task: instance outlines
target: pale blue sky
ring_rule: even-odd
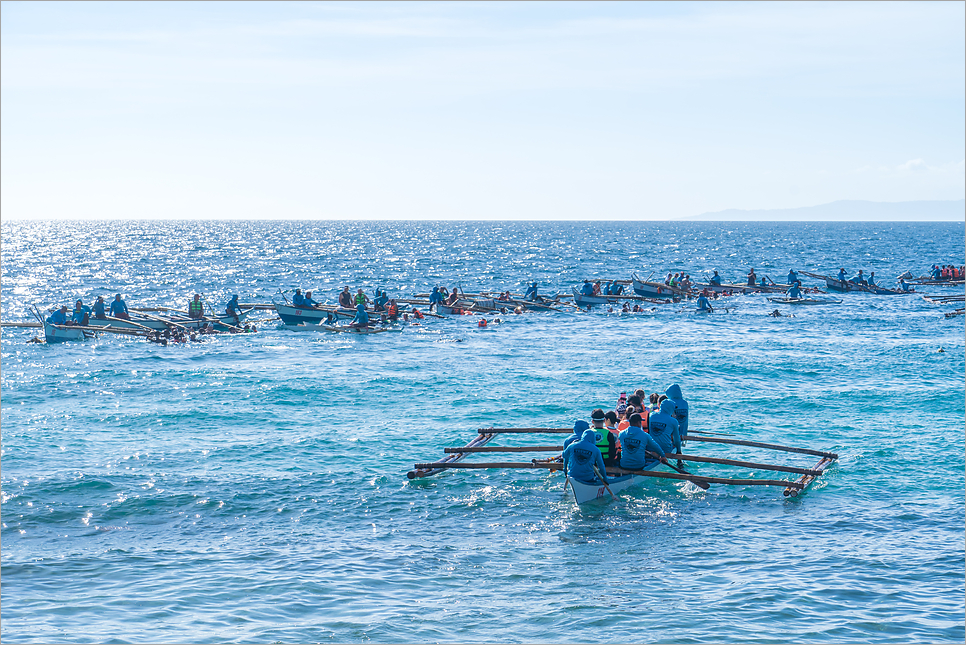
[[[792,208],[845,199],[884,201],[963,199],[965,194],[966,3],[920,3],[386,3],[3,3],[0,7],[0,196],[3,218],[96,218],[666,219],[725,209]]]

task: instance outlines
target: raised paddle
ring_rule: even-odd
[[[608,493],[611,495],[612,499],[616,499],[616,497],[610,488],[600,471],[595,464],[592,465],[593,469],[598,478],[600,479]]]
[[[671,464],[666,458],[662,457],[651,451],[644,451],[649,455],[658,459],[665,465],[683,475],[691,476],[692,474],[683,469]],[[702,481],[690,480],[690,481],[704,490],[708,490],[711,486],[707,483]]]

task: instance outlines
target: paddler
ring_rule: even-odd
[[[564,439],[563,448],[566,449],[572,442],[579,441],[584,431],[588,430],[591,426],[584,420],[578,420],[574,422],[573,434]]]
[[[105,302],[103,296],[98,296],[93,306],[93,311],[95,319],[100,320],[106,319]]]
[[[601,452],[602,458],[605,466],[612,466],[616,464],[617,455],[616,440],[616,436],[610,432],[605,427],[606,415],[602,409],[598,408],[592,411],[591,416],[592,428],[595,432],[595,444]]]
[[[796,282],[800,282],[798,276],[794,269],[790,269],[788,274],[786,283],[793,286]]]
[[[435,286],[432,291],[429,297],[429,310],[433,312],[433,308],[439,304],[444,302],[444,297],[440,290],[438,286]]]
[[[790,298],[795,299],[802,299],[802,293],[800,287],[800,282],[795,281],[790,288],[786,291],[786,295]]]
[[[373,301],[375,311],[384,311],[387,303],[389,299],[386,291],[377,288],[375,297]]]
[[[199,320],[204,317],[204,306],[200,298],[201,298],[200,294],[194,293],[193,300],[189,301],[188,308],[188,314],[189,318]]]
[[[909,288],[906,282],[904,277],[900,277],[899,280],[899,289],[904,292],[908,292]]]
[[[620,468],[630,470],[640,470],[652,467],[657,460],[666,463],[665,452],[659,443],[648,433],[641,428],[641,416],[635,413],[631,415],[628,427],[619,433],[619,439],[621,447]]]
[[[398,306],[395,299],[391,299],[388,303],[386,309],[388,318],[393,321],[397,319],[399,315],[399,311]]]
[[[447,306],[454,306],[459,299],[459,295],[455,289],[450,292],[449,296],[445,299],[444,304]],[[504,298],[502,293],[500,299],[505,300],[509,300],[508,291],[506,296],[508,297]]]
[[[538,286],[537,282],[533,282],[526,291],[524,298],[525,300],[534,301],[537,299]]]
[[[46,322],[56,325],[66,325],[68,321],[68,307],[64,305],[58,310],[53,312],[46,320]]]
[[[747,279],[747,286],[756,286],[757,280],[757,276],[754,267],[750,269]]]
[[[710,303],[705,293],[701,293],[697,300],[697,311],[704,312],[713,313],[713,308]]]
[[[110,306],[110,316],[125,320],[130,320],[130,317],[127,306],[119,292],[115,297]]]
[[[369,317],[367,312],[363,303],[356,304],[356,314],[350,325],[357,328],[363,328],[368,327],[369,321]]]
[[[863,274],[863,270],[859,269],[856,275],[852,277],[849,281],[856,284],[864,285],[868,284]]]
[[[584,283],[581,289],[581,295],[586,296],[593,296],[594,292],[594,288],[593,284],[591,284],[589,280],[584,280]]]
[[[717,270],[714,270],[714,274],[709,280],[709,284],[716,286],[720,286],[722,282],[721,278]]]
[[[342,308],[348,309],[353,307],[352,298],[349,288],[349,286],[345,286],[342,292],[340,292],[338,299],[339,306]]]
[[[650,415],[648,432],[655,441],[661,448],[664,454],[673,451],[677,453],[681,453],[681,427],[674,415],[676,410],[675,401],[669,398],[661,402],[659,411]]]
[[[586,429],[580,439],[568,445],[563,452],[563,461],[565,470],[571,479],[589,484],[595,484],[601,481],[607,485],[611,481],[607,478],[605,465],[600,451],[595,443],[596,432],[592,429]]]
[[[877,285],[874,271],[871,271],[868,277],[867,282],[868,286],[871,287],[877,287]]]
[[[72,313],[71,322],[76,325],[87,326],[89,322],[89,318],[91,313],[91,309],[83,304],[82,300],[78,299],[75,304],[75,307]]]
[[[689,408],[688,402],[683,397],[681,387],[676,383],[669,386],[665,392],[668,398],[674,404],[673,415],[680,425],[680,434],[682,439],[686,441],[688,430]],[[660,410],[664,411],[664,405],[662,401]]]
[[[314,301],[312,295],[312,291],[307,291],[303,300],[302,306],[305,308],[317,308],[321,303]]]
[[[241,311],[238,301],[238,294],[233,294],[232,298],[226,303],[225,308],[226,316],[232,317],[236,325],[241,321],[239,315]]]
[[[846,277],[846,272],[844,268],[840,268],[837,277],[838,281],[843,282],[845,282],[847,278]]]
[[[292,305],[298,308],[303,308],[305,305],[305,298],[300,288],[297,288],[292,298]]]

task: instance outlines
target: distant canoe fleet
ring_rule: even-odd
[[[510,291],[467,293],[460,287],[435,286],[431,293],[421,293],[409,298],[390,298],[385,290],[376,288],[372,300],[360,289],[353,295],[346,286],[332,305],[315,302],[310,291],[295,290],[291,297],[280,289],[271,304],[240,304],[236,295],[218,311],[196,293],[185,310],[166,307],[128,308],[118,293],[107,311],[103,297],[98,297],[92,310],[79,299],[70,313],[64,306],[45,318],[36,307],[31,311],[38,323],[2,323],[6,326],[44,326],[46,343],[80,340],[105,332],[141,336],[156,343],[187,342],[220,333],[242,333],[258,331],[246,318],[255,310],[275,310],[285,329],[296,331],[326,331],[362,334],[400,331],[399,322],[417,324],[428,316],[440,318],[450,315],[471,315],[479,317],[479,326],[487,326],[487,316],[521,314],[530,311],[558,312],[567,308],[622,307],[622,311],[642,311],[642,303],[662,305],[695,298],[698,312],[714,312],[709,301],[723,297],[753,293],[782,294],[767,298],[774,303],[792,305],[821,305],[842,303],[841,299],[819,296],[828,292],[814,287],[801,287],[799,274],[824,281],[829,292],[883,295],[904,295],[916,292],[908,285],[963,286],[966,267],[933,266],[929,274],[914,278],[907,272],[896,279],[899,288],[887,288],[877,283],[874,272],[846,277],[844,268],[835,276],[791,270],[782,284],[750,270],[744,283],[725,283],[716,270],[707,283],[692,282],[688,273],[668,273],[662,282],[651,280],[653,273],[643,280],[634,273],[630,280],[610,279],[585,280],[568,294],[540,295],[534,281],[521,296]],[[926,297],[933,303],[963,303],[963,295]],[[962,307],[946,316],[962,315]],[[360,309],[366,312],[359,323]]]

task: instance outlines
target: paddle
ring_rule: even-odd
[[[644,451],[649,455],[658,459],[665,465],[683,475],[691,476],[692,474],[683,469],[671,464],[667,459],[651,451]],[[702,481],[690,480],[690,481],[704,490],[708,490],[711,486],[707,483]]]
[[[616,497],[605,480],[603,476],[595,464],[592,465],[593,469],[595,473],[600,479],[608,493],[611,495],[612,499],[616,499]]]
[[[178,327],[186,331],[190,331],[188,328],[173,321],[169,319],[166,319],[148,314],[144,312],[141,312],[141,315],[147,318],[161,322],[165,323],[166,325],[170,325]],[[133,321],[124,321],[133,323],[134,325]]]

